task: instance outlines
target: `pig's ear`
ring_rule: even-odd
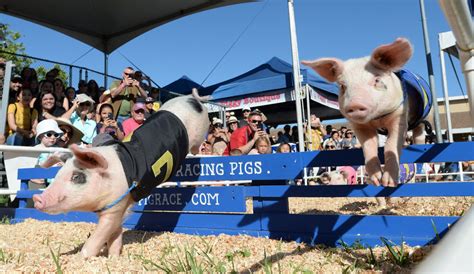
[[[106,159],[100,154],[96,151],[92,149],[88,148],[83,149],[78,147],[77,145],[72,145],[69,147],[75,157],[75,164],[82,167],[89,169],[94,169],[98,168],[104,170],[108,168],[108,163]]]
[[[323,58],[312,61],[302,61],[301,63],[305,65],[310,67],[327,80],[331,82],[336,82],[338,78],[338,76],[342,74],[344,66],[342,61],[336,58]]]
[[[379,46],[374,51],[371,56],[370,63],[375,66],[375,67],[385,71],[396,71],[402,68],[405,63],[411,58],[413,51],[412,47],[410,43],[407,39],[403,38],[397,38],[393,43]]]

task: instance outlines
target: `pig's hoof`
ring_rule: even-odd
[[[396,178],[392,177],[389,172],[384,172],[382,179],[381,184],[386,187],[395,187],[397,184]]]
[[[370,178],[368,179],[370,184],[372,184],[376,186],[380,186],[381,182],[382,173],[380,172],[378,172],[374,174],[368,177]]]

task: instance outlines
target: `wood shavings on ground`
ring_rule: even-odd
[[[29,219],[19,224],[0,224],[0,272],[55,272],[62,271],[67,273],[144,272],[172,273],[199,270],[210,273],[228,273],[233,271],[247,273],[267,273],[271,271],[275,273],[341,273],[357,272],[370,273],[385,272],[408,273],[429,253],[431,247],[404,247],[408,261],[407,265],[400,266],[394,262],[386,247],[377,247],[372,250],[355,246],[344,248],[330,248],[241,235],[196,236],[174,233],[161,233],[138,231],[125,231],[122,255],[115,257],[102,256],[84,259],[80,252],[85,241],[95,228],[95,224],[85,223],[55,223]],[[474,201],[472,197],[443,198],[402,198],[393,201],[393,205],[390,209],[380,210],[373,199],[325,198],[290,198],[290,209],[291,213],[318,214],[373,214],[414,215],[439,215],[448,216],[460,214],[468,209]]]

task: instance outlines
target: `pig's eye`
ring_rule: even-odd
[[[387,87],[380,77],[376,77],[375,80],[375,85],[374,85],[377,90],[379,90],[383,91],[387,90]]]
[[[86,175],[84,173],[80,172],[74,172],[71,178],[71,181],[76,184],[84,184],[86,181]]]

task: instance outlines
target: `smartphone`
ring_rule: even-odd
[[[258,131],[259,130],[263,130],[263,125],[264,124],[261,123],[257,124]]]
[[[107,118],[113,120],[113,113],[109,113],[107,117],[109,117]]]

